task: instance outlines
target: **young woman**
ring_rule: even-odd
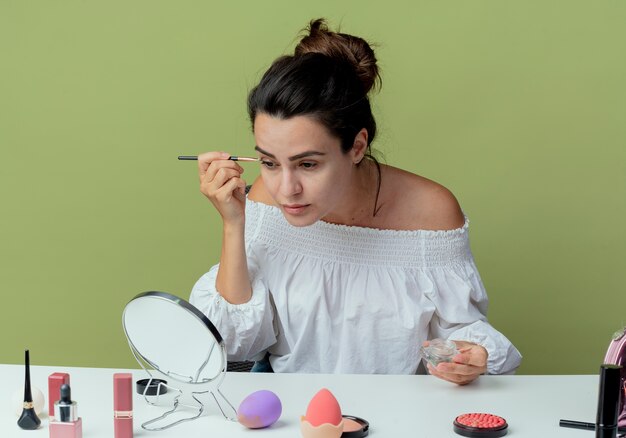
[[[487,296],[471,254],[468,237],[468,223],[452,193],[434,181],[378,162],[369,153],[377,130],[367,95],[380,78],[373,50],[362,38],[330,31],[323,20],[315,20],[291,56],[278,57],[249,95],[248,108],[262,170],[246,197],[242,167],[224,152],[209,152],[199,156],[200,187],[223,218],[223,241],[220,261],[194,285],[190,301],[210,318],[224,337],[231,360],[257,359],[267,354],[275,372],[364,373],[416,373],[420,362],[419,348],[431,338],[454,339],[460,352],[452,362],[428,368],[431,374],[458,384],[469,383],[483,373],[513,373],[522,358],[513,345],[486,321]]]

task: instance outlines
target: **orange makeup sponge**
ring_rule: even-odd
[[[306,412],[305,418],[311,425],[316,427],[327,423],[335,425],[339,425],[342,420],[342,413],[338,402],[332,393],[328,389],[323,388],[311,399]]]

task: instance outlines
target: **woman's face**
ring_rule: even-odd
[[[261,113],[256,116],[254,123],[254,132],[257,150],[262,161],[261,173],[266,189],[279,207],[289,223],[295,226],[308,226],[339,209],[352,182],[356,152],[354,147],[348,154],[341,151],[341,141],[329,133],[325,127],[311,117],[297,116],[287,119],[280,119]]]

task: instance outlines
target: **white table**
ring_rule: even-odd
[[[134,400],[135,436],[160,438],[179,437],[273,437],[299,437],[299,418],[305,413],[309,400],[319,389],[326,387],[332,391],[340,403],[343,413],[362,417],[370,422],[370,437],[459,437],[452,431],[452,421],[459,414],[471,412],[489,412],[504,417],[509,424],[509,436],[518,438],[563,437],[594,438],[594,432],[558,427],[560,418],[594,422],[597,403],[598,377],[594,375],[574,376],[482,376],[471,385],[461,387],[427,376],[334,375],[274,374],[228,373],[220,389],[235,407],[251,392],[262,389],[272,390],[281,398],[284,412],[278,422],[268,429],[250,430],[235,422],[226,421],[210,399],[203,417],[160,432],[142,430],[139,424],[161,414],[164,409],[147,405],[137,393]],[[112,374],[116,372],[133,372],[135,380],[146,377],[142,370],[122,370],[90,368],[31,366],[32,384],[40,388],[47,397],[47,376],[54,372],[68,372],[71,377],[73,399],[78,402],[78,412],[83,421],[84,438],[113,438]],[[23,386],[23,366],[0,364],[0,438],[49,436],[46,408],[41,416],[42,424],[37,431],[23,431],[16,426],[17,417],[10,403],[11,395]]]

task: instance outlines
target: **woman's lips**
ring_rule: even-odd
[[[303,214],[305,210],[310,204],[294,204],[286,205],[288,204],[283,204],[282,206],[285,212],[292,215],[298,215]]]

